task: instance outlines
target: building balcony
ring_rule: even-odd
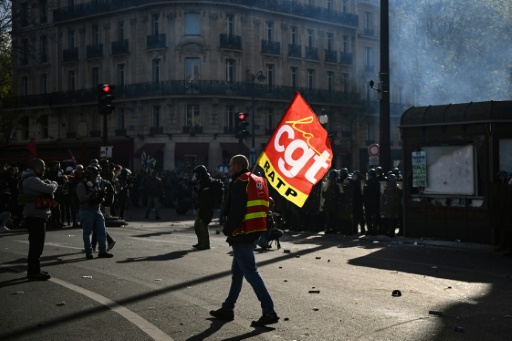
[[[241,50],[242,50],[242,47],[241,36],[229,34],[220,34],[220,48],[224,49]]]
[[[302,58],[302,47],[301,45],[289,44],[288,47],[288,57],[298,58]]]
[[[163,134],[163,127],[150,127],[150,131],[149,134],[152,135],[159,134]]]
[[[307,59],[314,60],[318,60],[318,48],[314,47],[306,47],[305,50],[305,58]]]
[[[63,62],[74,62],[78,61],[78,48],[76,47],[72,48],[64,49],[63,52]]]
[[[101,131],[99,130],[91,130],[89,135],[91,136],[89,137],[101,137]]]
[[[113,55],[117,55],[128,54],[129,52],[129,43],[127,39],[124,40],[116,41],[115,41],[111,43],[112,56]]]
[[[374,31],[373,29],[365,28],[364,31],[364,35],[369,36],[374,36]]]
[[[271,41],[267,40],[262,40],[261,43],[262,41],[261,53],[267,54],[280,55],[280,42]]]
[[[199,125],[193,125],[195,126],[190,125],[188,126],[184,126],[182,132],[190,134],[192,136],[198,133],[202,133],[203,131],[203,127]]]
[[[340,57],[340,63],[343,64],[351,65],[353,62],[353,57],[351,53],[341,52]]]
[[[86,48],[86,58],[89,59],[99,58],[103,57],[103,44],[95,44],[91,45],[88,45]]]
[[[230,0],[229,4],[234,7],[245,8],[249,6],[254,9],[260,9],[281,14],[287,14],[309,19],[314,19],[346,26],[357,29],[359,24],[358,16],[356,14],[333,10],[326,7],[300,3],[296,1],[282,0],[263,1],[245,0]],[[137,7],[148,6],[161,3],[161,0],[125,0],[121,1],[85,1],[82,3],[76,3],[70,6],[65,6],[58,8],[53,11],[53,21],[56,22],[74,20],[85,17]]]
[[[148,35],[147,38],[147,49],[161,49],[166,48],[166,34],[154,34],[152,35]]]
[[[331,50],[326,49],[325,52],[325,62],[334,63],[338,62],[337,61],[337,51]]]

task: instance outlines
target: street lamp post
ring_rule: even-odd
[[[256,78],[259,82],[264,82],[266,78],[261,70],[255,74],[251,74],[251,141],[250,160],[250,164],[254,166],[255,160],[255,152],[256,154],[255,145],[255,90],[255,82]]]

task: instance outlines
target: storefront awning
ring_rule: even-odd
[[[143,145],[135,152],[134,156],[139,158],[144,151],[147,155],[155,156],[154,155],[165,147],[165,143],[147,143]]]
[[[209,143],[176,143],[175,148],[175,158],[183,158],[189,156],[199,156],[207,158],[208,157]]]

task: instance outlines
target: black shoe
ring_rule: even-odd
[[[93,259],[94,258],[93,254],[86,254],[86,259]]]
[[[108,243],[107,251],[109,251],[115,246],[116,242],[117,241],[113,240],[112,241]]]
[[[208,245],[203,246],[199,245],[195,247],[197,250],[209,250],[210,248],[210,246]]]
[[[200,244],[196,244],[192,245],[193,248],[197,248],[199,245]]]
[[[271,313],[264,314],[256,321],[252,321],[251,324],[252,327],[260,327],[265,326],[269,324],[274,324],[278,322],[279,318],[275,312]]]
[[[234,314],[233,310],[229,310],[221,308],[219,309],[210,311],[210,315],[218,319],[229,321],[232,321],[234,318]]]
[[[98,256],[98,258],[112,258],[113,256],[114,255],[106,252],[102,252],[104,253],[99,253]]]
[[[52,277],[46,272],[41,272],[41,273],[33,275],[27,275],[27,279],[30,281],[46,281]]]

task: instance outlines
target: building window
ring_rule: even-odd
[[[23,39],[22,42],[22,51],[21,64],[24,65],[28,64],[29,60],[29,44],[28,39]]]
[[[97,25],[93,25],[91,29],[91,45],[97,46],[98,44],[99,46],[99,26]]]
[[[40,0],[40,23],[42,23],[42,24],[47,22],[47,1],[45,0]]]
[[[232,83],[235,82],[236,78],[236,72],[235,74],[236,69],[236,65],[235,60],[231,59],[227,59],[229,60],[226,60],[226,80],[228,83]]]
[[[365,12],[365,29],[367,32],[371,31],[372,27],[372,13],[370,12]]]
[[[91,71],[91,75],[92,85],[93,88],[98,87],[96,86],[100,83],[99,76],[99,68],[97,67],[93,67]]]
[[[152,62],[152,82],[157,83],[160,81],[160,59],[153,59]]]
[[[160,106],[153,106],[152,121],[152,127],[155,128],[159,128],[160,126]]]
[[[200,14],[198,13],[185,13],[185,35],[200,35]]]
[[[311,69],[308,69],[307,72],[307,85],[309,90],[313,90],[315,86],[315,70]]]
[[[272,22],[267,22],[266,25],[266,37],[268,42],[270,42],[274,40],[273,38],[274,36],[274,23]]]
[[[159,14],[152,14],[151,21],[151,32],[153,36],[158,35],[159,33]]]
[[[275,122],[273,109],[269,109],[269,111],[267,115],[267,129],[269,132],[273,130],[275,127]]]
[[[373,49],[370,47],[365,47],[365,68],[367,71],[371,71],[373,67]]]
[[[228,36],[232,36],[236,34],[235,28],[234,17],[233,15],[227,15],[226,18],[226,33]]]
[[[225,119],[227,130],[228,128],[228,132],[232,132],[234,131],[235,119],[235,115],[234,106],[230,105],[228,106],[226,106],[226,119]]]
[[[185,80],[188,81],[196,81],[200,80],[200,59],[198,58],[186,58],[185,61]]]
[[[42,139],[43,138],[48,138],[49,134],[48,135],[49,121],[48,115],[43,115],[39,117],[36,122],[40,125],[40,130]]]
[[[47,94],[48,92],[48,78],[47,74],[42,74],[40,77],[40,93],[43,94]]]
[[[372,141],[375,140],[375,131],[373,122],[368,122],[367,127],[367,139],[368,141]]]
[[[334,90],[334,72],[330,71],[328,72],[327,73],[327,79],[328,85],[327,83],[328,91],[331,92]]]
[[[348,37],[347,35],[343,35],[343,53],[347,54],[349,51]]]
[[[119,22],[118,20],[117,31],[117,37],[118,41],[123,41],[124,39],[124,34],[125,36],[124,29],[125,31],[124,22],[125,24],[124,20],[120,20]]]
[[[74,92],[76,88],[75,70],[71,70],[69,71],[68,72],[68,91]]]
[[[297,67],[292,67],[291,70],[291,84],[290,84],[293,89],[296,89],[298,86],[298,71]]]
[[[199,106],[194,104],[189,104],[188,106],[187,104],[186,117],[185,122],[187,127],[201,126],[200,115]]]
[[[310,29],[307,30],[308,38],[307,38],[308,40],[308,47],[314,47],[314,30]]]
[[[297,45],[298,39],[298,30],[296,26],[291,26],[290,33],[291,36],[290,37],[291,45]]]
[[[327,49],[328,51],[332,51],[333,49],[333,42],[334,40],[333,33],[327,33]]]
[[[342,81],[343,91],[345,92],[349,92],[349,74],[347,73],[343,73],[342,76]],[[367,88],[369,88],[368,86]]]
[[[48,60],[48,37],[45,35],[44,35],[40,37],[40,61],[43,62],[47,62]]]
[[[266,69],[266,75],[267,85],[268,89],[272,89],[274,85],[274,76],[275,78],[274,71],[274,65],[272,64],[267,64]]]
[[[327,8],[329,11],[333,9],[333,0],[327,0]]]
[[[347,13],[348,11],[348,0],[343,0],[342,3],[342,11],[343,13]]]
[[[124,108],[120,108],[116,110],[117,114],[117,129],[120,130],[124,130],[125,128],[125,113]]]
[[[125,64],[118,64],[117,67],[117,84],[120,88],[124,88],[125,80]]]
[[[397,96],[398,98],[398,102],[399,104],[403,104],[404,102],[404,91],[403,87],[398,87],[398,91],[396,92],[398,92]]]
[[[73,49],[75,46],[75,31],[73,30],[69,30],[68,33],[68,47],[69,49]]]
[[[28,78],[25,76],[21,78],[21,95],[23,96],[27,96],[28,94]]]

